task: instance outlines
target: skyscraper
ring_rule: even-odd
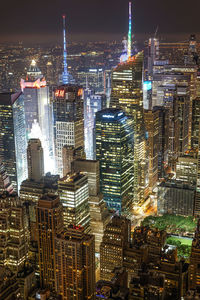
[[[120,217],[114,216],[111,221],[106,227],[101,245],[100,246],[100,278],[103,280],[112,280],[112,273],[115,267],[122,267],[123,265],[124,251],[125,247],[129,244],[130,240],[130,236],[131,224],[130,220],[129,220],[124,217]]]
[[[84,92],[84,126],[85,146],[86,158],[89,159],[94,159],[95,157],[95,129],[94,131],[95,125],[95,116],[96,112],[106,108],[106,96],[103,94],[95,94],[90,91],[91,90],[86,90],[86,92]]]
[[[44,160],[43,149],[41,143],[42,142],[38,139],[30,139],[28,143],[27,153],[28,165],[28,178],[37,182],[39,182],[44,175]]]
[[[35,61],[33,60],[27,72],[27,76],[26,80],[21,79],[21,88],[24,95],[24,99],[25,119],[26,129],[28,138],[38,138],[41,140],[42,146],[44,150],[44,154],[45,160],[44,159],[45,172],[54,172],[53,149],[53,127],[51,123],[52,121],[52,107],[50,103],[49,94],[49,89],[43,76],[40,70],[37,66]]]
[[[159,141],[159,111],[157,110],[148,110],[144,112],[144,116],[146,129],[148,133],[148,137],[149,155],[149,186],[152,190],[156,185],[158,180],[158,161]]]
[[[58,191],[63,208],[63,212],[64,226],[67,228],[71,223],[76,226],[80,226],[79,225],[83,227],[86,233],[90,232],[90,222],[89,201],[89,197],[88,180],[86,175],[79,173],[75,173],[73,174],[69,174],[63,178],[58,181]]]
[[[9,267],[12,271],[16,272],[23,269],[24,263],[28,256],[28,241],[29,237],[28,228],[28,221],[25,207],[15,193],[11,195],[5,192],[6,193],[0,194],[0,237],[1,235],[0,244],[0,264]]]
[[[19,191],[22,181],[26,179],[28,175],[27,168],[27,139],[25,126],[25,122],[24,101],[24,97],[22,93],[22,92],[11,95],[13,96],[12,97],[12,105],[13,115],[14,129],[15,147],[16,161],[17,177],[18,191]]]
[[[99,161],[93,160],[89,160],[77,159],[72,162],[72,170],[75,172],[81,172],[87,175],[88,178],[89,196],[90,222],[91,232],[95,237],[95,252],[99,253],[100,249],[100,243],[101,243],[105,227],[108,223],[111,217],[106,206],[105,202],[103,200],[103,196],[100,190],[100,178]]]
[[[123,63],[118,65],[112,72],[112,82],[111,99],[110,106],[113,108],[120,108],[124,110],[129,117],[133,120],[134,136],[134,201],[136,205],[141,201],[147,198],[148,194],[148,173],[147,146],[145,126],[144,122],[143,101],[142,88],[143,66],[143,53],[139,51],[139,53],[132,57],[127,61]]]
[[[83,94],[83,89],[76,85],[62,85],[54,91],[53,107],[54,123],[54,136],[55,150],[56,164],[57,172],[61,177],[67,175],[63,173],[63,163],[62,152],[65,145],[74,147],[74,149],[81,147],[84,149],[84,133],[83,100],[82,98]]]
[[[59,197],[55,195],[47,194],[42,196],[38,203],[36,211],[37,228],[38,242],[39,262],[40,278],[40,284],[42,288],[48,288],[51,290],[55,290],[55,247],[55,236],[62,231],[63,225],[62,209],[62,205],[60,204]]]
[[[128,215],[131,211],[133,203],[133,185],[134,181],[133,172],[133,167],[134,157],[133,152],[134,148],[133,127],[133,123],[131,119],[127,117],[123,111],[118,109],[105,109],[96,113],[96,157],[100,164],[100,180],[101,192],[103,193],[103,197],[109,209],[117,211],[121,214]]]
[[[13,113],[12,108],[12,104],[11,99],[12,93],[1,93],[0,96],[0,126],[1,130],[0,135],[0,162],[3,163],[6,171],[15,190],[17,190],[17,175],[16,158],[15,147],[14,126]]]
[[[74,299],[88,299],[95,300],[95,253],[94,236],[92,235],[85,234],[83,228],[70,225],[66,231],[64,231],[55,238],[55,250],[56,284],[56,289],[58,294],[61,295],[63,300]]]
[[[190,289],[195,289],[199,287],[200,287],[200,220],[198,220],[197,229],[196,227],[195,235],[193,239],[191,251],[190,261],[189,270],[189,285]]]

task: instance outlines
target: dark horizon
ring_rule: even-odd
[[[22,41],[25,43],[58,43],[62,42],[62,14],[65,13],[67,18],[67,33],[70,40],[84,41],[95,40],[119,40],[128,32],[128,0],[103,0],[99,1],[87,0],[83,1],[79,0],[74,0],[67,3],[62,0],[55,1],[42,1],[36,0],[32,3],[22,0],[20,2],[9,3],[12,1],[2,2],[0,14],[0,42],[11,42]],[[172,0],[165,1],[153,0],[152,1],[145,0],[141,1],[133,1],[133,9],[132,7],[133,32],[137,37],[144,36],[152,36],[158,26],[158,34],[167,38],[173,35],[174,39],[181,40],[191,34],[200,32],[200,28],[198,20],[198,12],[200,8],[200,4],[198,0],[191,0],[189,6],[187,0],[181,1],[181,5]]]

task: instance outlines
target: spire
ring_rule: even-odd
[[[63,64],[64,68],[63,72],[62,77],[63,84],[68,84],[69,82],[69,77],[67,65],[67,57],[66,40],[66,22],[65,24],[66,17],[67,16],[63,15]]]
[[[131,2],[129,2],[129,26],[128,37],[128,41],[127,56],[128,61],[131,57],[131,43],[132,27],[132,11],[131,11],[132,9]]]

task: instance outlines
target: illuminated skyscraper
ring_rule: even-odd
[[[72,163],[72,170],[75,172],[82,172],[87,175],[88,179],[89,195],[90,222],[91,232],[95,237],[95,252],[99,253],[100,243],[101,243],[105,227],[109,221],[111,217],[106,206],[105,202],[103,200],[103,196],[100,190],[100,178],[99,161],[93,160],[76,159]]]
[[[192,104],[192,122],[191,139],[191,148],[194,149],[198,149],[199,136],[200,122],[200,97],[196,97],[198,98],[193,99]]]
[[[95,123],[95,116],[96,112],[106,108],[106,96],[103,94],[99,94],[87,93],[85,98],[84,99],[84,128],[85,142],[85,146],[86,158],[89,159],[94,159],[95,157],[95,129],[94,131]]]
[[[67,228],[71,223],[76,226],[80,226],[79,225],[83,227],[86,233],[90,232],[90,222],[89,201],[89,197],[88,180],[86,175],[78,173],[70,174],[63,178],[58,181],[58,191],[60,198],[60,200],[63,206],[63,212],[64,226]]]
[[[120,64],[113,70],[112,75],[112,82],[111,101],[110,106],[113,108],[120,108],[124,110],[129,117],[133,120],[134,136],[134,201],[136,205],[139,202],[144,200],[148,195],[148,171],[147,146],[145,125],[144,121],[143,102],[142,86],[143,62],[143,53],[141,52],[130,58],[127,62]]]
[[[11,98],[12,97],[12,93],[1,93],[0,96],[0,129],[1,127],[0,136],[0,163],[3,163],[6,171],[15,190],[17,190],[17,173],[16,158],[15,147],[14,126],[13,114]]]
[[[62,155],[64,145],[72,146],[76,149],[82,147],[84,150],[84,128],[83,97],[83,89],[76,85],[62,85],[54,91],[53,107],[54,123],[54,136],[55,150],[56,164],[57,172],[61,177],[67,175],[63,173],[63,159]]]
[[[123,267],[124,252],[125,248],[130,242],[131,236],[130,237],[131,231],[131,221],[123,217],[114,216],[106,227],[104,233],[103,240],[100,246],[100,278],[103,280],[112,280],[112,273],[115,267]]]
[[[49,94],[49,89],[43,76],[40,70],[37,66],[35,61],[33,60],[28,70],[26,80],[21,79],[21,88],[24,95],[24,99],[25,119],[26,129],[28,138],[38,138],[41,140],[42,146],[44,150],[44,162],[45,172],[54,172],[53,142],[53,127],[51,123],[52,121],[52,108],[50,103]]]
[[[44,162],[43,149],[41,145],[41,143],[39,139],[30,139],[28,143],[27,153],[28,165],[28,178],[37,182],[38,182],[41,180],[44,175]]]
[[[148,133],[148,137],[149,155],[149,186],[152,190],[156,185],[158,180],[158,162],[159,142],[159,111],[157,110],[148,110],[144,112],[144,116],[146,129]]]
[[[24,100],[24,98],[23,93],[19,92],[21,93],[17,93],[12,96],[12,107],[13,113],[14,129],[15,145],[16,161],[17,175],[18,191],[19,191],[22,181],[26,179],[28,175],[27,172],[27,140],[25,124]]]
[[[39,258],[40,280],[40,284],[42,288],[48,288],[53,291],[55,288],[55,236],[62,231],[63,226],[62,209],[62,205],[60,204],[59,197],[55,195],[47,194],[42,196],[38,203],[36,211],[37,226],[38,246]]]
[[[12,271],[16,272],[23,269],[24,263],[28,256],[28,239],[29,235],[28,230],[28,223],[25,206],[22,205],[22,203],[16,194],[8,195],[8,193],[4,193],[0,195],[0,237],[1,235],[0,244],[0,264],[9,267]]]
[[[133,182],[134,184],[133,169],[134,156],[133,152],[134,148],[133,128],[133,124],[132,120],[128,118],[122,110],[116,109],[105,109],[96,113],[96,158],[100,163],[100,180],[101,192],[103,193],[103,197],[109,209],[114,210],[126,215],[130,213],[133,203]]]
[[[93,235],[85,234],[83,228],[70,225],[66,231],[64,231],[55,238],[55,255],[56,283],[56,289],[58,294],[61,295],[63,300],[74,299],[79,299],[92,300],[96,299],[95,294],[95,248],[94,237]]]

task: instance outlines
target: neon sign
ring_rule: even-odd
[[[83,89],[81,87],[78,91],[78,96],[82,96],[83,94]]]
[[[64,98],[65,94],[65,90],[56,90],[55,93],[55,97],[62,98]]]

